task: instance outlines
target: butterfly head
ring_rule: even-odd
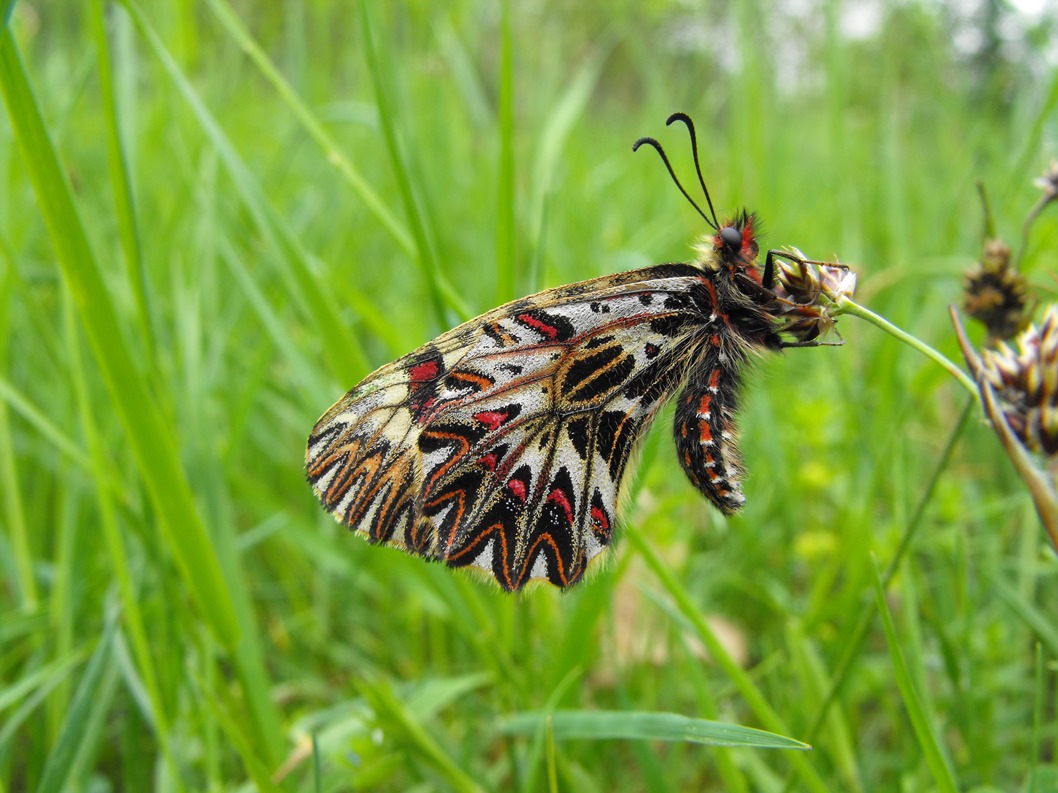
[[[695,247],[698,265],[707,271],[718,272],[725,272],[732,275],[742,272],[760,283],[760,276],[756,264],[759,249],[758,242],[758,225],[754,215],[743,210],[703,238]]]
[[[757,224],[755,216],[743,209],[730,220],[722,224],[719,222],[701,171],[695,128],[690,118],[685,113],[675,113],[666,121],[667,126],[678,120],[687,127],[690,137],[695,168],[709,211],[708,215],[687,192],[676,176],[664,150],[656,139],[648,137],[641,138],[634,143],[633,152],[643,145],[649,145],[658,152],[673,181],[686,199],[698,212],[714,232],[697,245],[699,256],[698,264],[704,269],[712,271],[745,272],[759,282],[760,277],[755,265],[758,252],[757,235]]]
[[[757,239],[757,221],[754,215],[743,210],[731,220],[720,227],[712,237],[711,241],[717,263],[730,269],[751,267],[755,266],[759,250]]]

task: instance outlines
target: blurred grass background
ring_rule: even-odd
[[[1036,193],[1030,182],[1058,148],[1056,15],[994,2],[678,2],[544,3],[151,2],[18,2],[0,47],[0,83],[8,113],[0,129],[0,750],[0,790],[854,790],[1055,790],[1058,567],[1024,489],[976,413],[959,429],[966,394],[939,368],[862,323],[841,321],[846,347],[796,350],[762,363],[751,378],[742,410],[748,506],[730,522],[713,513],[678,471],[665,412],[646,443],[615,552],[593,579],[566,594],[538,588],[518,597],[350,536],[317,507],[301,472],[305,437],[319,414],[366,373],[462,320],[530,291],[662,261],[685,261],[702,226],[651,153],[631,155],[635,137],[657,135],[690,181],[686,138],[663,125],[672,110],[691,113],[703,139],[703,168],[719,212],[746,205],[765,218],[768,246],[795,245],[814,258],[839,257],[860,272],[860,301],[956,358],[946,306],[959,300],[961,272],[979,255],[983,222],[975,181],[988,184],[1000,232],[1013,244]],[[644,741],[550,740],[542,730],[518,731],[513,715],[543,709],[669,712],[754,726],[813,743],[807,754]],[[1033,234],[1024,265],[1043,298],[1053,297],[1058,220],[1045,214]],[[913,523],[912,543],[881,595],[878,580]]]

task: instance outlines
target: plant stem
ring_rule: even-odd
[[[899,328],[875,313],[846,297],[842,297],[838,300],[837,309],[833,314],[850,314],[868,321],[922,353],[933,360],[944,368],[979,401],[980,397],[978,389],[973,380],[959,367],[939,352],[922,341]]]

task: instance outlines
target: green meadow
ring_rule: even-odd
[[[685,479],[673,449],[671,408],[661,412],[626,483],[615,544],[584,582],[565,593],[540,585],[512,597],[479,577],[368,544],[324,513],[304,480],[305,441],[318,416],[370,371],[500,303],[550,287],[665,261],[686,261],[706,228],[650,149],[631,152],[638,136],[658,137],[692,196],[696,182],[685,130],[664,120],[679,109],[697,121],[703,172],[721,216],[745,205],[763,218],[766,247],[796,246],[810,257],[848,263],[859,275],[858,301],[962,365],[947,306],[960,303],[963,272],[980,257],[986,224],[977,183],[986,185],[998,235],[1019,250],[1024,218],[1041,193],[1032,183],[1058,152],[1058,19],[988,3],[885,2],[705,2],[231,2],[9,0],[0,49],[0,678],[0,791],[147,791],[1045,791],[1058,789],[1058,562],[1025,488],[971,396],[944,368],[872,325],[847,315],[837,323],[845,346],[790,350],[757,362],[747,378],[740,418],[747,506],[726,520]],[[1058,206],[1042,212],[1024,246],[1022,266],[1040,303],[1055,299]]]

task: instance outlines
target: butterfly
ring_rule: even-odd
[[[750,356],[791,346],[815,346],[828,326],[811,301],[798,303],[776,282],[776,262],[784,258],[821,266],[787,251],[769,250],[763,270],[758,267],[758,218],[744,210],[719,223],[701,173],[694,126],[687,114],[675,113],[666,123],[682,122],[689,131],[695,168],[711,214],[707,215],[680,184],[662,146],[653,137],[636,140],[633,152],[645,144],[656,149],[678,189],[710,226],[693,263],[662,264],[551,289],[501,306],[469,321],[368,375],[321,416],[308,439],[305,462],[308,480],[326,511],[373,543],[390,545],[452,567],[477,567],[489,573],[504,590],[515,591],[538,579],[566,589],[580,580],[591,562],[612,542],[621,487],[632,453],[664,403],[678,391],[673,431],[680,464],[692,484],[724,515],[734,514],[745,503],[736,425],[742,370]]]

